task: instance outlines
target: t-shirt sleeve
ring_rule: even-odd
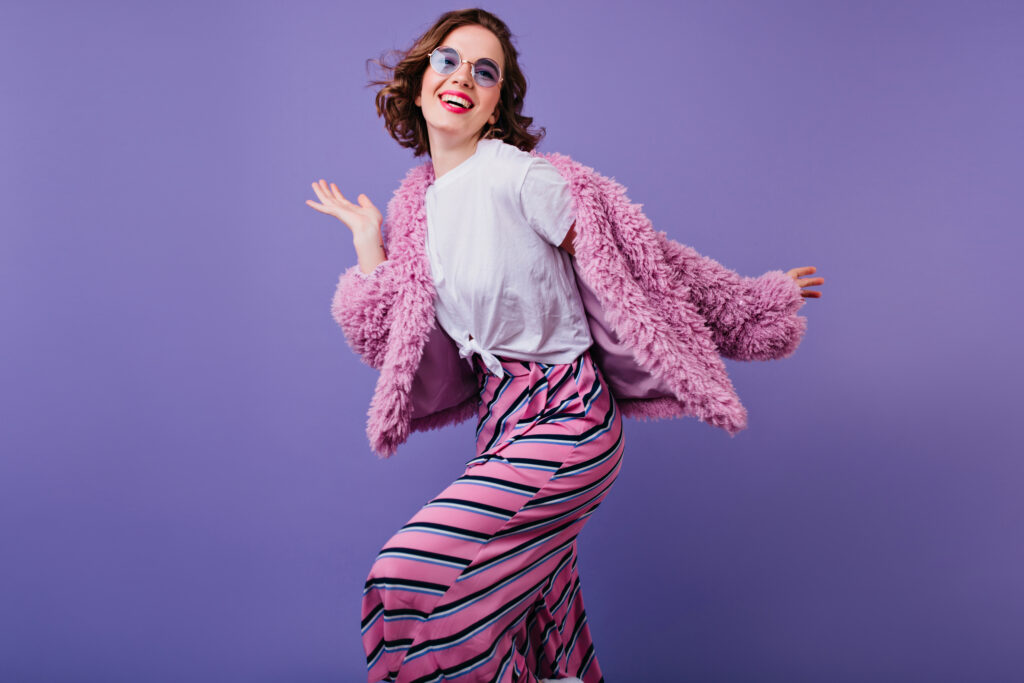
[[[534,157],[527,168],[520,191],[520,201],[525,217],[534,230],[547,241],[556,247],[562,244],[575,218],[572,205],[572,197],[568,182],[559,172],[556,167],[545,159]]]

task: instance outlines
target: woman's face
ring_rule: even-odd
[[[415,101],[416,106],[421,107],[432,148],[437,144],[456,145],[479,137],[485,124],[497,121],[502,82],[490,87],[482,87],[472,78],[471,64],[464,61],[456,71],[448,75],[440,75],[428,63],[423,74],[421,90]],[[504,57],[500,42],[490,30],[478,25],[465,25],[454,29],[441,41],[441,45],[455,48],[464,60],[472,62],[484,58],[489,58],[498,64],[504,74]],[[468,108],[462,107],[455,103],[445,102],[442,98],[459,98]]]

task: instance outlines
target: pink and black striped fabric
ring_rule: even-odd
[[[436,681],[534,683],[540,678],[578,677],[586,683],[603,682],[587,620],[577,568],[577,535],[604,498],[621,468],[623,435],[620,411],[587,351],[570,364],[545,364],[501,359],[503,374],[490,374],[476,356],[481,398],[476,457],[468,461],[465,472],[406,523],[381,549],[365,583],[362,607],[362,638],[367,657],[369,682],[417,683]]]

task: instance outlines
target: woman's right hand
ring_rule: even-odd
[[[322,213],[334,216],[347,225],[352,232],[354,240],[374,240],[379,241],[381,225],[383,218],[381,213],[364,193],[357,196],[357,203],[353,203],[345,198],[334,183],[328,184],[323,178],[311,184],[321,203],[306,199],[306,204]]]

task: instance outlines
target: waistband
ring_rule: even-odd
[[[500,365],[503,375],[516,376],[527,376],[532,374],[538,369],[545,372],[552,368],[574,365],[582,359],[591,363],[590,349],[588,349],[575,359],[567,363],[559,364],[517,359],[512,359],[495,355],[494,357]],[[476,370],[485,374],[498,375],[490,371],[480,355],[473,353],[472,358],[473,364]]]

